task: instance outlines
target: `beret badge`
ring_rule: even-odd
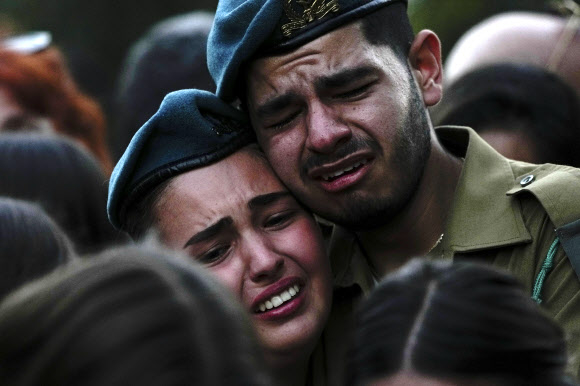
[[[337,0],[332,0],[328,1],[324,0],[281,0],[283,3],[284,12],[290,21],[281,27],[283,35],[286,37],[290,37],[295,31],[303,28],[313,21],[320,20],[331,12],[337,12],[340,8]],[[295,10],[293,3],[295,3],[302,7],[302,12]]]

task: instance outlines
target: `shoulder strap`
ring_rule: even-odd
[[[516,195],[522,192],[528,192],[534,195],[545,210],[555,227],[557,236],[577,275],[580,280],[580,169],[556,165],[542,165],[531,172],[516,179],[516,185],[506,193],[510,195]]]

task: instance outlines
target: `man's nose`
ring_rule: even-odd
[[[263,236],[254,236],[244,241],[245,244],[243,252],[249,268],[249,274],[252,281],[257,282],[274,282],[280,278],[284,264],[284,256],[275,250],[275,245]]]
[[[352,132],[350,128],[341,118],[339,113],[332,108],[321,103],[312,104],[308,113],[307,124],[307,136],[306,145],[311,152],[326,154],[333,153],[338,147],[351,138]]]

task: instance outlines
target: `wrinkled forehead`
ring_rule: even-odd
[[[190,208],[199,212],[220,210],[222,215],[232,215],[236,211],[246,210],[250,201],[258,196],[287,190],[274,173],[261,152],[252,146],[243,149],[220,161],[205,167],[189,171],[173,178],[168,187],[163,200],[167,204],[183,208]]]
[[[257,54],[270,55],[291,51],[329,32],[371,13],[380,8],[395,3],[402,3],[406,4],[406,0],[219,0],[216,15],[208,40],[208,67],[216,83],[218,96],[229,101],[235,100],[237,82],[241,67],[251,58]]]

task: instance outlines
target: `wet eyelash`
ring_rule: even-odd
[[[372,83],[369,83],[349,91],[336,95],[335,98],[347,98],[359,95],[364,92],[374,84],[374,82],[370,82]]]
[[[268,125],[268,129],[278,129],[282,128],[293,121],[299,114],[299,112],[298,112],[289,116],[281,121],[269,126]]]

